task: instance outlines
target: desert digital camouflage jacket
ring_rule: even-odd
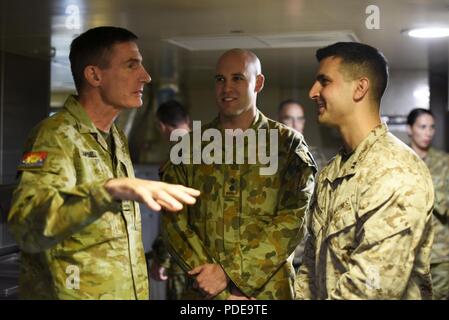
[[[300,267],[296,281],[297,298],[302,299],[431,299],[430,257],[433,234],[431,218],[434,196],[430,174],[423,161],[419,159],[413,151],[388,132],[386,125],[379,125],[357,147],[351,154],[347,155],[341,152],[324,168],[318,178],[317,187],[311,205],[311,218],[307,223],[309,235],[306,241],[303,265]]]
[[[248,296],[260,299],[292,299],[294,295],[294,270],[292,266],[293,253],[303,234],[303,224],[305,216],[308,212],[309,201],[313,191],[316,166],[301,134],[265,117],[259,110],[250,128],[256,131],[263,129],[272,129],[278,133],[278,170],[272,175],[261,175],[259,169],[265,166],[258,161],[254,164],[248,164],[247,157],[244,164],[167,164],[163,171],[164,181],[186,185],[201,190],[201,196],[195,205],[187,208],[179,214],[163,214],[163,225],[164,237],[172,254],[186,270],[208,263],[220,264],[235,286]],[[203,127],[202,131],[209,128],[217,128],[224,137],[224,132],[217,118],[210,124]],[[229,294],[228,288],[215,298],[224,300]],[[255,146],[245,145],[245,149],[250,148]]]
[[[435,194],[434,218],[433,223],[435,235],[432,251],[431,260],[432,263],[439,263],[449,261],[449,155],[441,151],[430,148],[427,155],[423,160],[427,165],[431,174],[434,186]]]
[[[18,169],[21,174],[19,184],[14,194],[12,206],[8,219],[9,227],[22,250],[20,284],[20,294],[22,298],[37,299],[148,299],[149,295],[147,271],[141,235],[141,220],[138,204],[128,201],[114,201],[103,186],[107,179],[124,176],[134,177],[133,170],[125,137],[114,125],[111,130],[116,152],[112,155],[104,138],[94,126],[87,114],[74,97],[69,96],[62,111],[40,123],[32,132],[26,144],[26,152]]]

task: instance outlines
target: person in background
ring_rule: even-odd
[[[306,123],[305,115],[303,106],[296,100],[292,99],[287,99],[282,101],[279,105],[278,110],[278,121],[286,125],[291,128],[296,130],[302,134],[304,134],[305,123]],[[325,166],[327,162],[326,158],[322,152],[317,148],[319,147],[309,146],[309,150],[312,154],[317,165],[318,172]]]
[[[72,41],[69,58],[78,95],[69,95],[61,111],[44,120],[33,129],[26,143],[24,155],[18,168],[19,182],[13,196],[11,209],[8,218],[8,226],[22,251],[21,258],[19,294],[22,299],[149,299],[147,268],[142,241],[140,211],[136,201],[146,205],[153,210],[180,211],[184,204],[194,204],[199,192],[191,188],[135,178],[125,135],[115,126],[114,121],[122,111],[142,106],[143,87],[152,80],[142,64],[142,57],[138,49],[136,35],[126,29],[113,27],[97,27],[84,32]]]
[[[287,99],[282,101],[279,105],[278,110],[278,121],[299,132],[303,135],[306,121],[304,110],[303,106],[297,101],[293,99]],[[308,234],[306,229],[302,240],[295,250],[293,262],[294,269],[297,271],[302,262],[303,255],[306,235]],[[317,166],[318,172],[325,166],[327,161],[323,154],[318,148],[313,146],[309,146],[309,150],[313,156]]]
[[[433,223],[435,234],[431,257],[431,269],[433,289],[433,298],[437,300],[449,300],[449,191],[449,154],[431,147],[431,145],[435,132],[435,124],[434,117],[431,111],[426,109],[416,108],[411,111],[407,118],[407,131],[411,141],[410,146],[426,164],[430,171],[433,182],[435,194],[435,203],[433,213],[434,216]]]
[[[187,287],[188,278],[185,272],[171,256],[162,238],[161,232],[152,244],[152,263],[150,269],[150,277],[155,280],[160,281],[167,281],[167,300],[177,300],[182,299],[184,292]],[[187,134],[191,129],[191,119],[186,109],[177,100],[170,100],[161,104],[157,110],[156,115],[158,126],[163,137],[169,142],[171,133],[177,129],[185,130]]]

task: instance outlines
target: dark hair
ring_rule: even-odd
[[[190,118],[188,113],[184,107],[176,100],[170,100],[160,105],[156,112],[156,116],[163,124],[168,125],[175,127],[182,123],[190,122]]]
[[[387,86],[388,78],[388,64],[383,54],[377,49],[365,44],[354,42],[339,42],[317,50],[316,55],[317,60],[320,61],[328,57],[337,57],[342,59],[342,64],[344,67],[344,71],[354,79],[363,75],[368,77],[372,83],[372,96],[379,104]]]
[[[109,63],[107,54],[109,54],[114,44],[126,42],[135,41],[138,39],[135,34],[123,28],[108,26],[91,28],[74,39],[71,44],[69,57],[71,65],[71,69],[76,88],[79,93],[84,83],[84,69],[89,65],[99,66],[100,68],[104,68],[108,67]]]
[[[287,99],[282,101],[281,101],[278,107],[278,113],[280,113],[285,106],[289,104],[295,104],[299,105],[302,110],[303,108],[299,101],[294,99]]]
[[[411,126],[413,126],[416,121],[418,117],[424,114],[427,114],[433,117],[434,117],[433,113],[430,110],[421,108],[415,108],[408,114],[407,119],[407,124]]]

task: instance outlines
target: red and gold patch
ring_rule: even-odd
[[[39,152],[29,152],[24,154],[21,162],[19,168],[38,168],[42,167],[48,155],[48,153],[43,151]]]

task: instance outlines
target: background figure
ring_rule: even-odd
[[[162,238],[161,231],[155,240],[152,247],[152,263],[150,269],[150,277],[158,281],[167,281],[167,300],[177,300],[181,299],[187,286],[188,277],[181,267],[176,262],[171,256]],[[191,122],[190,117],[186,109],[178,102],[174,100],[170,100],[160,105],[156,113],[159,128],[163,137],[170,143],[170,133],[176,129],[183,129],[188,133],[191,129]]]
[[[14,194],[8,220],[9,226],[21,250],[20,297],[31,299],[149,299],[147,268],[142,241],[141,218],[137,201],[156,211],[163,208],[174,211],[180,210],[183,203],[193,204],[200,192],[184,187],[135,178],[125,135],[115,126],[114,121],[121,111],[141,107],[143,87],[152,80],[143,66],[135,35],[126,29],[111,27],[98,27],[85,32],[72,41],[70,52],[70,62],[78,96],[69,96],[60,112],[38,124],[31,133],[26,143],[24,156],[18,168],[20,181]]]
[[[219,113],[217,118],[201,128],[204,133],[215,133],[223,141],[236,129],[232,151],[227,152],[228,147],[217,138],[211,143],[214,147],[213,153],[220,158],[211,162],[170,164],[163,171],[163,181],[185,184],[200,188],[202,195],[197,205],[176,215],[162,214],[164,237],[172,254],[194,280],[196,288],[190,288],[188,298],[207,299],[294,299],[294,274],[292,263],[292,254],[302,237],[303,224],[313,190],[316,167],[301,134],[266,117],[256,107],[257,94],[262,90],[264,83],[260,62],[255,54],[248,50],[234,49],[224,53],[216,64],[215,92]],[[234,155],[249,151],[257,154],[256,141],[245,140],[241,149],[235,142],[236,138],[243,138],[238,132],[247,130],[255,136],[262,132],[276,131],[277,139],[272,141],[271,136],[265,141],[267,149],[276,151],[272,164],[276,166],[273,171],[264,173],[268,166],[258,158],[256,164],[237,162]],[[200,152],[191,148],[185,155],[190,160]],[[188,142],[198,133],[194,132],[184,137]],[[204,150],[210,144],[203,144]],[[233,159],[228,158],[232,153]]]
[[[297,101],[293,99],[288,99],[283,101],[279,104],[278,111],[278,121],[296,130],[302,134],[304,134],[305,123],[306,123],[305,115],[303,106]],[[323,153],[319,149],[318,147],[312,146],[309,145],[309,151],[311,152],[316,163],[317,164],[318,172],[327,164],[327,160]]]
[[[410,112],[407,119],[408,129],[407,127],[408,134],[411,140],[411,147],[426,164],[430,171],[434,185],[435,195],[435,203],[433,212],[434,216],[433,223],[435,234],[431,257],[431,267],[433,290],[433,297],[437,300],[449,300],[449,191],[449,155],[443,151],[437,150],[431,147],[432,140],[435,133],[435,123],[433,114],[430,110],[417,108]]]
[[[293,99],[288,99],[283,101],[279,104],[278,111],[278,120],[282,123],[295,130],[303,134],[306,122],[304,110],[303,106],[297,101]],[[317,166],[318,172],[326,165],[327,161],[324,155],[318,148],[313,146],[309,146],[309,150],[313,156]],[[300,243],[297,247],[294,254],[293,265],[297,271],[302,262],[303,255],[306,235],[307,231],[305,230],[304,236]]]
[[[362,43],[350,42],[340,42],[317,50],[316,55],[319,65],[315,81],[309,93],[310,98],[317,104],[319,123],[336,128],[343,139],[343,148],[320,173],[313,198],[303,261],[296,280],[297,296],[301,299],[430,299],[432,295],[430,271],[430,256],[433,239],[432,214],[434,195],[430,173],[426,166],[413,151],[388,131],[387,126],[380,121],[380,103],[388,81],[388,67],[385,57],[377,49]]]

